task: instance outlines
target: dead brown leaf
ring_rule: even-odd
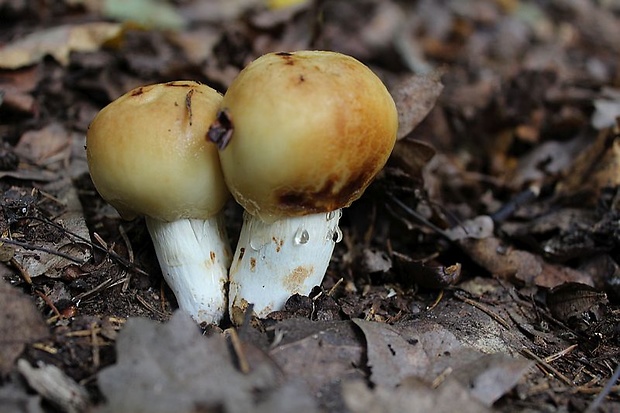
[[[347,407],[352,413],[415,413],[419,412],[450,413],[456,412],[469,413],[490,413],[492,410],[484,406],[474,398],[464,385],[450,378],[438,388],[434,388],[428,384],[416,379],[407,379],[398,388],[389,388],[378,386],[371,390],[362,381],[345,383],[342,388]]]
[[[99,385],[107,401],[97,412],[131,413],[144,412],[158,413],[192,413],[198,410],[241,412],[245,411],[283,413],[289,411],[316,413],[313,400],[308,396],[308,392],[292,380],[282,384],[278,379],[279,372],[268,364],[261,364],[248,374],[244,374],[235,367],[226,341],[222,335],[203,337],[194,322],[185,314],[177,312],[168,323],[161,324],[145,319],[129,319],[117,340],[118,362],[102,371],[98,376]],[[262,394],[256,399],[255,394]]]
[[[39,340],[46,338],[49,334],[47,326],[43,320],[40,313],[34,305],[31,299],[0,279],[0,374],[5,374],[12,370],[15,361],[22,352],[27,344]]]
[[[67,65],[69,61],[69,54],[73,51],[94,51],[100,48],[102,44],[120,35],[122,31],[122,25],[115,23],[95,22],[75,25],[64,25],[38,31],[10,43],[0,49],[0,68],[7,69],[15,69],[34,64],[38,62],[47,55],[52,55],[61,65]]]
[[[558,183],[557,194],[561,197],[572,197],[579,196],[581,205],[593,205],[599,199],[601,190],[606,187],[615,187],[620,185],[620,125],[613,128],[606,129],[600,132],[594,143],[580,154],[575,160],[564,178]]]
[[[9,109],[21,113],[32,115],[36,114],[38,110],[35,99],[31,93],[36,87],[41,78],[41,72],[40,68],[35,66],[30,68],[10,71],[0,71],[0,90],[4,94],[0,103],[4,109]]]
[[[547,263],[539,256],[527,251],[504,245],[499,238],[489,237],[482,239],[465,239],[458,242],[462,249],[466,251],[473,260],[492,274],[497,277],[510,280],[518,280],[528,285],[536,285],[551,288],[566,282],[579,282],[590,285],[592,284],[591,277],[583,272],[559,265]]]
[[[397,135],[397,139],[401,139],[413,131],[422,121],[434,107],[444,87],[441,81],[442,72],[438,71],[427,75],[409,75],[401,78],[390,87],[390,91],[395,101],[398,112],[399,127]]]
[[[282,321],[273,327],[274,335],[280,338],[269,352],[270,355],[288,377],[299,377],[305,382],[308,390],[311,394],[318,394],[323,405],[339,405],[339,390],[337,384],[345,380],[363,378],[362,364],[364,349],[351,322],[345,321],[315,322],[299,318]]]

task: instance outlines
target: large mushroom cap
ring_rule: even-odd
[[[87,155],[91,177],[99,193],[127,219],[142,215],[165,221],[173,221],[183,218],[207,219],[218,212],[223,206],[228,196],[228,191],[223,180],[216,146],[206,140],[207,129],[215,117],[223,96],[210,87],[191,81],[178,81],[137,88],[120,97],[101,110],[90,125],[87,135]]]
[[[380,79],[368,68],[354,58],[334,52],[314,51],[300,51],[292,53],[273,53],[262,56],[243,69],[224,96],[222,106],[233,127],[232,137],[220,156],[225,179],[234,197],[249,213],[268,222],[286,216],[298,216],[334,210],[348,205],[359,197],[387,160],[395,143],[398,120],[394,101]]]

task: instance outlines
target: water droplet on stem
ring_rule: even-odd
[[[294,243],[297,245],[302,245],[308,243],[309,239],[309,234],[307,230],[302,226],[300,226],[297,230],[294,236]]]

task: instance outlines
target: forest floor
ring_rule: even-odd
[[[620,412],[620,36],[620,2],[613,0],[463,0],[459,1],[333,0],[304,1],[285,7],[259,0],[209,0],[142,1],[82,0],[42,1],[0,0],[0,412],[417,412]],[[102,107],[134,87],[173,80],[197,80],[223,93],[242,68],[264,53],[306,49],[332,50],[352,55],[374,70],[394,96],[400,115],[398,140],[386,167],[359,200],[344,211],[340,226],[342,233],[323,283],[306,296],[293,296],[284,309],[234,328],[229,321],[200,328],[176,309],[176,300],[164,282],[143,220],[125,221],[98,194],[90,178],[84,149],[87,126]],[[227,227],[234,247],[242,221],[242,209],[232,201],[226,207]]]

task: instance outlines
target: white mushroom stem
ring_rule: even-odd
[[[230,280],[229,293],[231,320],[238,325],[251,302],[255,316],[262,317],[273,311],[281,310],[289,297],[295,294],[308,295],[314,286],[320,285],[330,261],[334,246],[343,236],[338,226],[341,210],[325,213],[320,213],[297,217],[280,219],[272,223],[266,223],[248,213],[244,213],[244,220],[229,276]]]
[[[176,297],[180,309],[187,313],[198,323],[219,323],[225,313],[227,304],[225,286],[227,279],[227,270],[231,261],[231,253],[222,218],[219,214],[207,220],[193,219],[183,219],[171,222],[165,222],[147,217],[146,221],[164,278]]]

